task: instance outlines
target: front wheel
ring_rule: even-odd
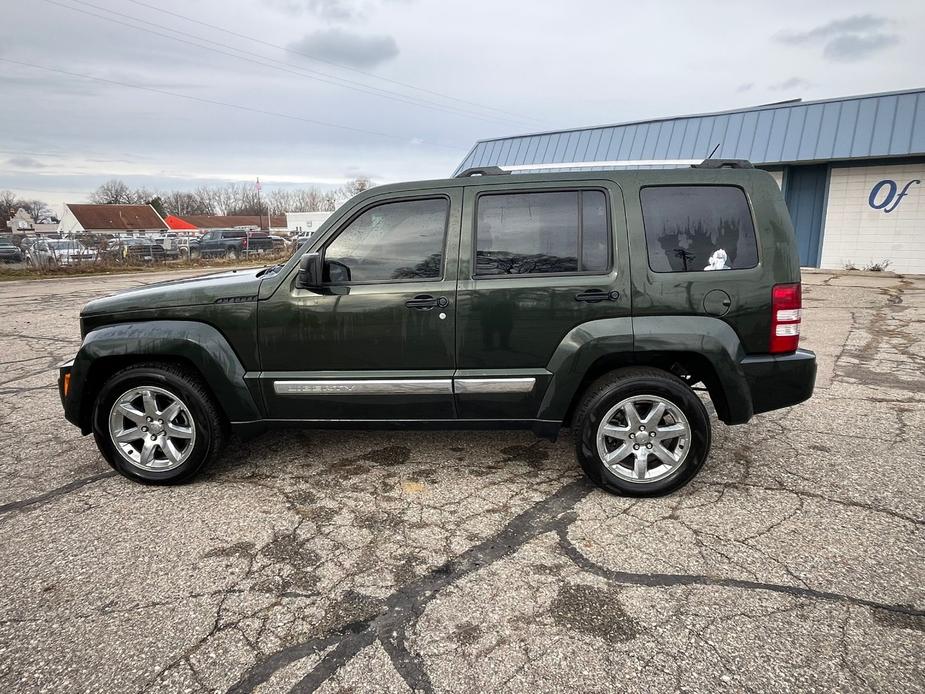
[[[190,480],[221,448],[225,438],[223,419],[210,393],[195,373],[174,364],[160,363],[147,363],[130,366],[116,373],[104,384],[96,400],[93,418],[93,433],[100,451],[114,469],[135,481],[157,484],[174,484]]]
[[[588,477],[600,486],[614,493],[630,496],[660,496],[679,489],[692,479],[704,464],[710,450],[711,430],[709,417],[701,401],[686,383],[668,372],[650,368],[628,368],[614,371],[597,380],[589,387],[576,411],[573,425],[578,459]]]

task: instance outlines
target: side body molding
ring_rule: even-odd
[[[109,325],[93,330],[86,335],[72,367],[71,393],[67,399],[66,418],[87,432],[92,402],[83,395],[92,364],[98,360],[110,357],[142,357],[163,358],[176,357],[190,362],[203,376],[230,422],[249,422],[261,419],[262,413],[245,381],[245,369],[231,346],[218,330],[208,324],[192,321],[155,320]]]
[[[589,368],[600,358],[616,354],[626,355],[628,363],[631,363],[634,345],[633,332],[633,320],[630,316],[590,321],[577,326],[567,333],[554,352],[546,368],[552,375],[539,409],[536,419],[562,421]]]

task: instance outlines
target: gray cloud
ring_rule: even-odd
[[[786,90],[809,87],[811,84],[808,80],[795,76],[787,79],[781,82],[769,85],[771,90]]]
[[[780,32],[774,37],[777,41],[788,45],[805,46],[823,45],[823,56],[831,60],[840,61],[854,61],[859,60],[897,43],[899,39],[897,35],[877,31],[890,24],[890,20],[881,16],[866,14],[838,19],[802,32]]]
[[[362,35],[335,28],[311,33],[299,40],[289,44],[288,48],[295,51],[305,53],[335,62],[357,67],[367,68],[375,66],[398,56],[399,50],[397,43],[391,35]]]
[[[308,13],[330,22],[345,22],[362,18],[364,13],[358,5],[350,0],[266,0],[267,4],[288,14],[297,15]]]
[[[900,42],[896,35],[877,33],[866,35],[847,35],[835,38],[826,45],[823,52],[827,58],[840,61],[854,61],[862,59],[871,54]]]
[[[754,82],[749,82],[745,83],[739,85],[736,89],[736,93],[742,93],[746,92],[750,90],[754,87]]]
[[[881,27],[889,23],[886,18],[874,15],[867,14],[865,15],[856,15],[832,21],[803,32],[781,32],[776,37],[778,41],[791,44],[805,44],[848,33],[865,33]]]
[[[34,158],[26,156],[15,156],[7,159],[7,165],[19,169],[35,169],[46,168],[46,165]]]

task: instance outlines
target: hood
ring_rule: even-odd
[[[242,301],[257,295],[265,267],[245,270],[239,270],[152,284],[136,289],[127,290],[89,302],[82,311],[83,316],[158,308],[211,304],[224,300],[229,301],[237,300]]]

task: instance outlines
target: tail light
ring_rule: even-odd
[[[798,349],[802,314],[802,306],[801,283],[775,285],[772,290],[772,313],[770,343],[770,353],[786,353],[793,352]]]
[[[249,236],[245,235],[242,240],[242,249],[245,250],[248,248],[248,237]]]

